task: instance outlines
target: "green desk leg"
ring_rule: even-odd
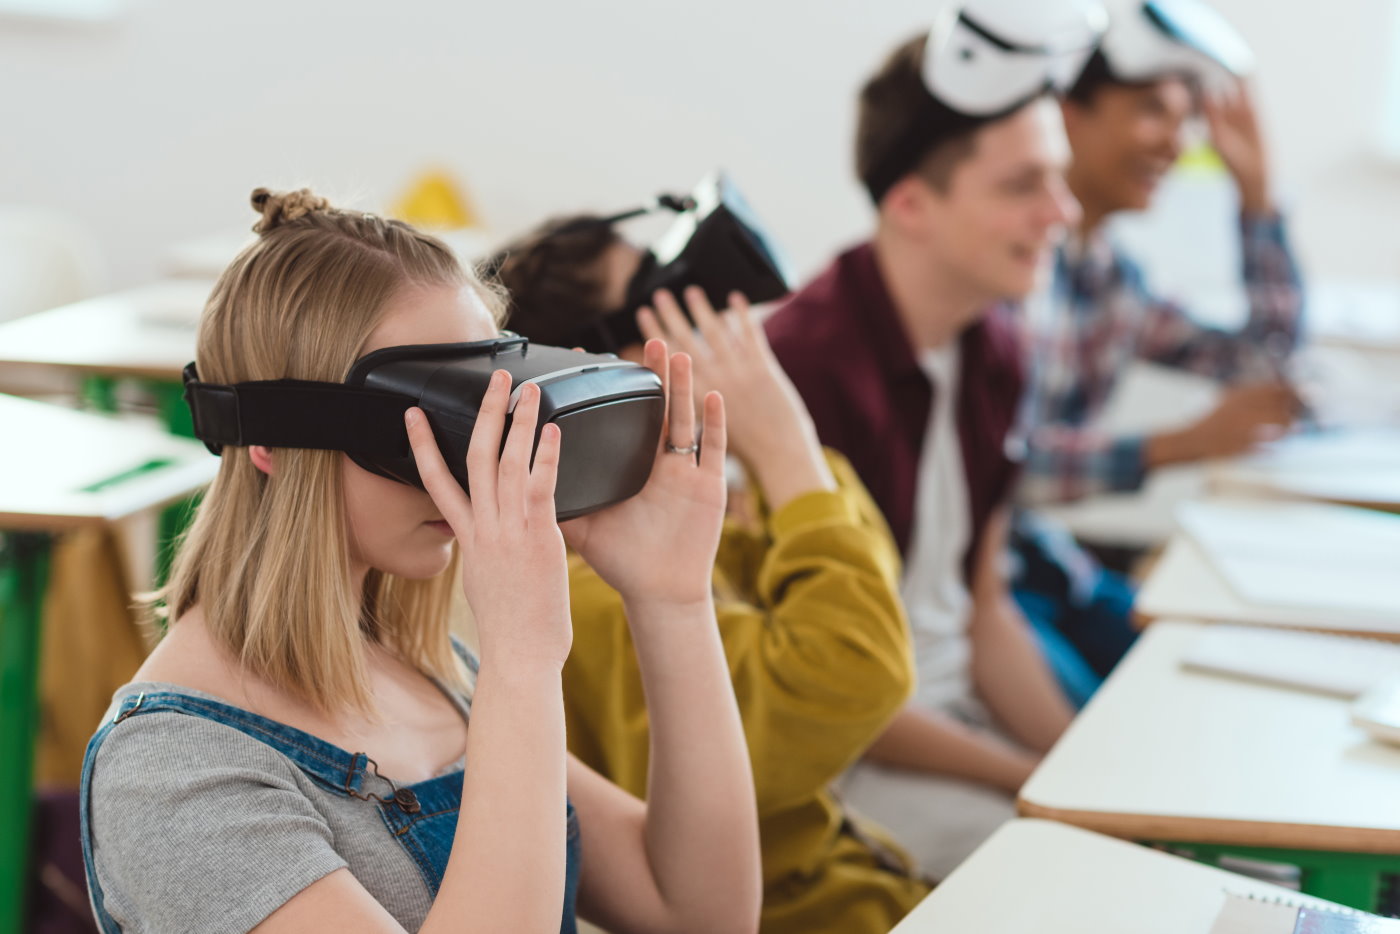
[[[157,586],[163,586],[167,580],[177,541],[192,520],[200,496],[196,495],[165,508],[160,517],[156,577]],[[161,417],[170,433],[181,437],[194,438],[194,428],[191,412],[184,398],[184,385],[179,382],[150,381],[146,384],[149,391],[155,396]]]
[[[157,587],[163,587],[167,581],[179,540],[192,521],[196,510],[202,498],[202,493],[196,493],[163,509],[159,517],[157,551],[155,569],[155,582]]]
[[[1221,856],[1233,856],[1298,866],[1301,872],[1301,889],[1306,894],[1361,910],[1373,912],[1379,910],[1383,875],[1400,873],[1400,854],[1359,854],[1322,851],[1173,843],[1171,847],[1189,850],[1196,859],[1215,865]]]
[[[184,388],[181,382],[147,381],[147,388],[155,397],[160,415],[170,433],[181,437],[195,438],[192,415],[184,397]]]
[[[118,381],[112,377],[96,375],[83,376],[80,391],[82,406],[96,412],[109,413],[116,412],[118,407],[116,395]]]
[[[0,833],[0,931],[17,932],[23,930],[26,888],[29,872],[29,842],[32,801],[34,750],[38,729],[38,669],[43,597],[47,585],[50,539],[36,534],[0,534],[0,788],[6,789],[10,815],[16,819],[11,832]]]

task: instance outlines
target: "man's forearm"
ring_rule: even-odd
[[[1073,719],[1073,712],[1039,648],[1035,643],[1028,624],[1008,595],[1003,593],[975,609],[971,630],[973,642],[973,677],[979,693],[992,711],[1017,740],[1036,752],[1045,753],[1051,748]]]
[[[1038,762],[1037,757],[992,735],[978,733],[949,716],[907,704],[867,752],[866,758],[883,765],[931,774],[945,775],[999,788],[1014,795]]]

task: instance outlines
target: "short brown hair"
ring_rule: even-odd
[[[864,84],[859,97],[855,152],[856,171],[859,178],[867,183],[906,136],[914,120],[926,119],[929,94],[923,82],[922,71],[928,33],[921,33],[897,46],[874,75]],[[975,132],[981,124],[973,124],[957,131],[931,147],[911,171],[916,172],[938,190],[946,191],[954,169],[975,150]]]
[[[557,345],[576,340],[578,333],[616,309],[606,307],[606,284],[603,260],[609,248],[626,241],[608,224],[595,215],[577,215],[551,219],[501,249],[487,267],[509,294],[506,326],[539,343]]]

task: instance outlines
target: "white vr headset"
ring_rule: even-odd
[[[921,75],[928,97],[920,113],[911,116],[909,127],[862,179],[876,204],[895,183],[911,171],[933,145],[1011,113],[1045,93],[1063,93],[1075,82],[1108,26],[1107,13],[1097,0],[960,0],[944,4],[928,34]]]
[[[1006,113],[1044,93],[1067,90],[1076,80],[1108,26],[1107,12],[1096,0],[967,0],[945,6],[929,32],[922,70],[923,83],[934,98],[961,115],[988,117]]]
[[[1215,10],[1200,0],[1109,0],[1110,26],[1100,45],[1100,53],[1112,78],[1128,83],[1146,81],[1173,74],[1181,74],[1197,80],[1207,91],[1228,88],[1253,70],[1254,58],[1250,48],[1240,33]]]

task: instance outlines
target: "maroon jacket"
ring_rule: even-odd
[[[907,555],[913,531],[920,458],[932,404],[933,387],[921,368],[876,263],[872,247],[866,243],[841,254],[830,267],[770,316],[765,326],[774,351],[808,406],[822,443],[843,453],[850,460],[888,520],[901,552]],[[1008,454],[1008,438],[1016,419],[1023,381],[1017,335],[1004,309],[996,309],[962,333],[959,396],[957,401],[958,425],[969,493],[972,536],[963,567],[971,583],[978,549],[990,517],[1010,496],[1018,465]]]

